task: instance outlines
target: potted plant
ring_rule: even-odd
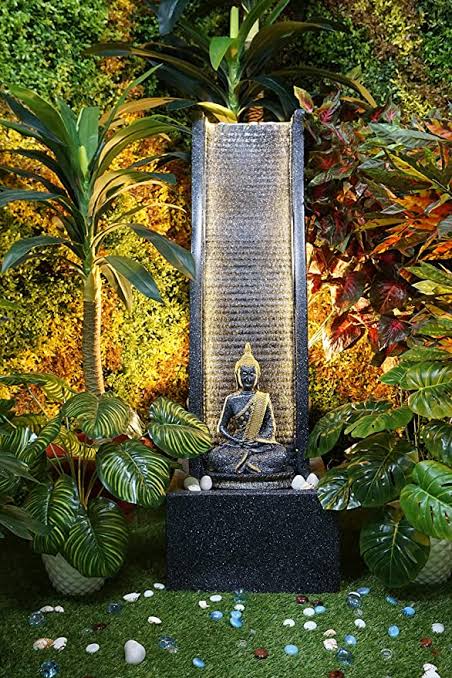
[[[36,534],[33,539],[33,550],[41,554],[50,579],[57,590],[68,595],[83,595],[99,589],[107,578],[115,575],[125,560],[129,528],[117,500],[145,507],[157,507],[164,499],[170,477],[170,469],[177,459],[204,454],[210,447],[210,433],[205,425],[179,405],[161,397],[150,406],[148,435],[155,447],[148,445],[129,433],[130,409],[124,401],[110,393],[97,395],[90,392],[74,394],[63,402],[56,416],[49,419],[36,435],[26,426],[9,419],[10,430],[2,435],[0,442],[18,464],[23,465],[39,481],[29,490],[24,506],[26,511],[46,529],[45,533]],[[55,448],[55,454],[47,455],[46,450]]]
[[[129,258],[108,254],[106,241],[107,235],[129,228],[138,236],[150,242],[167,261],[190,279],[194,274],[194,264],[190,252],[158,233],[138,223],[135,216],[147,205],[143,202],[133,209],[111,218],[112,207],[124,193],[140,186],[176,182],[172,174],[156,170],[171,155],[147,157],[127,167],[120,167],[121,153],[131,144],[151,136],[187,130],[184,126],[167,117],[145,116],[131,121],[124,116],[148,108],[145,101],[126,102],[129,92],[157,69],[153,68],[128,86],[111,110],[102,114],[97,107],[85,106],[77,114],[62,101],[52,105],[30,90],[19,86],[10,86],[10,92],[1,96],[18,120],[1,120],[0,124],[38,142],[39,148],[21,148],[7,152],[33,162],[33,170],[4,164],[0,169],[4,175],[15,178],[15,185],[0,185],[0,208],[14,201],[27,201],[43,203],[54,213],[61,233],[57,236],[45,234],[16,241],[3,257],[2,272],[18,266],[39,251],[40,256],[48,250],[65,250],[63,259],[79,281],[83,302],[83,327],[82,342],[83,366],[86,389],[99,395],[104,392],[100,342],[102,301],[101,295],[103,282],[109,282],[129,311],[132,303],[132,287],[157,302],[161,302],[159,291],[151,274],[143,265]],[[31,182],[33,187],[17,184],[18,179]]]
[[[319,420],[310,435],[308,457],[322,456],[334,448],[342,433],[358,441],[348,447],[344,464],[328,470],[319,483],[318,494],[323,507],[328,510],[350,510],[361,507],[379,510],[361,530],[360,549],[368,568],[390,587],[402,586],[413,581],[445,582],[452,569],[452,425],[452,354],[446,338],[452,332],[452,318],[441,317],[425,319],[416,328],[417,342],[401,356],[399,364],[384,374],[381,380],[385,383],[400,386],[403,402],[398,408],[386,401],[371,401],[355,404],[346,404],[329,413]],[[452,275],[428,263],[410,270],[423,279],[424,287],[433,284],[447,294],[452,294]],[[432,572],[429,566],[429,553],[437,569]],[[442,552],[442,564],[438,567],[438,551]],[[420,335],[428,338],[428,342],[419,342]]]
[[[376,107],[376,102],[368,91],[357,79],[322,69],[301,64],[294,68],[278,68],[273,66],[274,57],[296,36],[304,32],[345,30],[344,25],[324,18],[308,21],[277,21],[291,0],[259,0],[255,2],[242,2],[242,17],[238,6],[230,9],[230,35],[210,37],[181,18],[187,2],[161,2],[156,10],[154,3],[148,3],[157,14],[162,36],[159,41],[151,42],[139,47],[122,43],[99,44],[89,49],[87,53],[105,56],[139,56],[164,66],[156,72],[158,77],[185,98],[170,101],[170,106],[196,105],[214,119],[221,122],[262,121],[264,111],[274,119],[281,121],[288,120],[297,107],[297,101],[292,92],[292,84],[302,76],[331,80],[348,86],[360,95],[363,105],[371,108]],[[179,34],[177,40],[170,34],[177,21]]]

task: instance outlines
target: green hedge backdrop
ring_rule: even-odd
[[[348,33],[319,36],[313,33],[300,39],[282,56],[286,63],[306,62],[346,72],[358,67],[366,85],[380,102],[390,95],[402,109],[406,121],[437,108],[445,111],[452,43],[448,0],[365,0],[300,2],[293,0],[291,13],[299,17],[326,15],[342,19],[349,27]],[[25,85],[52,99],[58,95],[75,107],[82,102],[107,106],[133,77],[144,70],[141,60],[97,59],[83,56],[83,50],[93,43],[110,39],[143,42],[157,36],[156,21],[141,0],[58,0],[3,0],[0,7],[0,78],[4,86],[13,83]],[[150,267],[163,293],[165,305],[157,305],[137,294],[132,314],[125,312],[112,292],[104,295],[103,349],[107,383],[134,406],[142,409],[161,392],[184,403],[187,393],[188,327],[188,289],[185,280],[131,234],[117,246],[117,253],[132,253]],[[81,301],[70,276],[61,264],[52,266],[38,260],[0,278],[0,297],[18,303],[17,311],[0,311],[0,371],[51,371],[68,379],[75,387],[81,387],[80,347]],[[318,346],[311,352],[310,389],[312,407],[322,413],[348,399],[362,399],[371,394],[383,396],[385,387],[377,382],[378,368],[362,371],[363,361],[372,357],[364,340],[353,349],[326,362]],[[189,195],[189,169],[176,162],[171,169],[178,177],[177,188],[167,189],[158,197],[178,204],[186,211],[148,210],[144,219],[156,229],[175,238],[181,245],[188,245],[190,236]],[[40,208],[16,203],[0,214],[0,254],[19,236],[35,235],[53,228],[50,218]],[[211,32],[226,32],[230,2],[197,0],[189,8],[192,20]],[[311,306],[310,330],[315,332],[325,313],[321,299]],[[0,132],[1,149],[17,146],[17,134]],[[146,86],[146,95],[157,93],[157,82],[150,80]],[[300,81],[300,85],[313,91],[316,84]],[[133,149],[139,155],[143,146]]]

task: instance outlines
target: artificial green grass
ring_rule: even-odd
[[[415,618],[407,619],[401,615],[402,604],[393,608],[385,600],[386,590],[371,576],[363,576],[352,581],[344,581],[341,593],[320,595],[328,611],[314,618],[319,627],[313,632],[305,631],[302,626],[307,619],[292,594],[249,594],[244,615],[244,627],[236,630],[229,625],[227,613],[233,608],[233,594],[224,594],[221,603],[210,603],[209,611],[200,609],[197,602],[209,595],[192,592],[156,591],[153,597],[125,605],[119,616],[107,615],[106,605],[132,591],[142,592],[158,581],[164,581],[164,525],[162,513],[144,513],[136,519],[127,563],[118,577],[108,582],[102,591],[86,600],[66,599],[51,588],[39,557],[33,554],[28,544],[11,539],[0,544],[0,677],[5,678],[31,678],[39,676],[39,666],[46,658],[54,658],[61,666],[60,678],[189,678],[200,674],[208,678],[282,678],[294,676],[302,678],[327,678],[329,671],[342,668],[347,678],[421,678],[423,663],[430,662],[436,665],[442,678],[452,677],[452,623],[451,584],[435,589],[417,587],[395,593],[402,603],[413,603],[416,610]],[[341,668],[333,654],[323,648],[324,630],[336,629],[339,647],[345,634],[353,634],[358,640],[356,647],[351,649],[355,659],[351,667]],[[355,615],[345,604],[346,592],[365,585],[371,587],[371,593],[364,599],[362,607],[367,627],[363,630],[355,629]],[[138,666],[125,665],[122,646],[129,639],[136,639],[147,648],[146,662]],[[27,622],[28,615],[45,604],[64,606],[65,614],[48,614],[46,627],[31,628]],[[32,644],[39,637],[55,638],[61,636],[69,638],[66,649],[59,653],[53,650],[33,651]],[[164,635],[174,636],[180,648],[175,655],[158,648],[158,639]],[[286,642],[298,645],[300,651],[297,657],[285,656],[283,649]],[[267,660],[257,660],[252,651],[262,645],[270,652]],[[387,627],[396,623],[402,631],[397,639],[388,638]],[[210,621],[208,613],[214,609],[222,610],[226,616],[219,622]],[[437,636],[430,631],[432,622],[443,622],[446,632]],[[95,655],[87,655],[84,648],[91,642],[99,643],[101,650]],[[197,655],[207,663],[204,671],[193,667],[191,661]],[[433,648],[422,648],[418,641],[425,636],[433,638]],[[148,615],[159,616],[163,622],[161,626],[147,624]],[[89,628],[100,621],[109,624],[103,631],[94,632]],[[382,648],[392,649],[393,657],[388,661],[381,657]],[[293,628],[281,626],[284,618],[292,618],[297,622]],[[240,639],[248,640],[246,649],[237,646]]]

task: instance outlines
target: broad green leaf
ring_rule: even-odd
[[[152,230],[138,224],[130,224],[131,229],[139,236],[152,243],[162,256],[174,267],[190,279],[194,279],[195,275],[195,265],[193,257],[189,251],[160,234]]]
[[[360,503],[353,494],[352,489],[352,480],[349,468],[343,467],[337,467],[328,471],[320,480],[317,490],[319,500],[325,510],[331,510],[340,511],[345,509],[350,510],[359,507]]]
[[[414,463],[409,454],[412,450],[410,443],[406,440],[398,438],[393,434],[388,432],[379,432],[357,443],[347,451],[347,456],[351,456],[353,460],[348,467],[352,480],[352,491],[357,500],[365,507],[374,507],[381,506],[397,498],[402,488],[409,480]]]
[[[130,416],[129,407],[124,401],[110,393],[105,393],[99,396],[88,391],[74,396],[62,407],[61,416],[76,420],[81,429],[86,435],[95,440],[114,437],[126,432]]]
[[[394,124],[382,123],[371,123],[369,125],[373,132],[379,137],[390,143],[395,143],[406,149],[411,148],[417,148],[421,146],[429,146],[438,143],[438,137],[422,131],[400,127]]]
[[[408,406],[416,413],[429,419],[439,419],[452,416],[452,364],[436,362],[423,362],[410,367],[406,372],[400,384],[402,388],[417,391],[408,398]]]
[[[126,553],[128,537],[128,530],[123,513],[114,502],[100,497],[88,503],[88,511],[79,514],[75,522],[71,527],[65,545],[63,555],[73,567],[86,577],[109,577],[117,573],[124,561]]]
[[[47,236],[40,236],[19,240],[15,242],[4,256],[2,266],[2,273],[6,272],[10,268],[12,268],[22,263],[30,255],[33,250],[53,246],[64,244],[69,242],[62,238]]]
[[[38,485],[31,490],[26,502],[25,507],[34,518],[49,529],[45,536],[35,535],[33,545],[36,552],[55,555],[62,550],[70,528],[76,518],[77,513],[80,509],[80,504],[76,486],[72,478],[66,475],[60,475],[55,482],[49,481],[45,484]]]
[[[428,321],[419,326],[416,330],[416,334],[420,334],[435,337],[447,337],[452,336],[452,320],[447,318],[435,318]]]
[[[361,530],[360,545],[361,554],[370,571],[375,575],[388,587],[401,587],[414,580],[427,561],[430,550],[430,541],[427,536],[417,531],[408,521],[400,510],[389,508],[379,518],[369,524]]]
[[[349,434],[354,438],[363,438],[375,433],[383,431],[392,431],[406,426],[411,421],[413,414],[409,407],[401,407],[396,409],[392,409],[378,414],[377,413],[364,416],[360,419],[356,420],[345,429],[345,434]]]
[[[380,381],[385,384],[392,385],[399,385],[404,377],[407,371],[411,366],[411,364],[404,364],[402,365],[398,365],[392,368],[386,372],[380,377]]]
[[[350,408],[349,404],[345,404],[324,415],[315,425],[309,436],[308,446],[306,456],[310,458],[321,456],[334,448],[339,439],[346,422],[345,416],[348,412]]]
[[[45,531],[42,525],[31,516],[24,508],[9,504],[2,503],[1,498],[0,499],[0,525],[19,537],[29,540],[33,539],[33,534],[41,533]]]
[[[7,477],[16,476],[30,480],[34,480],[29,471],[27,464],[17,458],[12,454],[4,451],[0,449],[0,476]]]
[[[149,436],[158,448],[175,458],[186,458],[195,457],[207,453],[212,445],[212,439],[208,427],[194,415],[188,412],[179,405],[161,396],[149,407]]]
[[[112,288],[115,290],[119,298],[126,308],[128,312],[131,312],[133,299],[132,290],[132,286],[126,278],[119,273],[111,266],[105,264],[100,267],[102,273],[107,279]]]
[[[45,202],[61,197],[59,194],[28,189],[15,189],[17,188],[9,189],[0,187],[0,207],[4,207],[11,202],[20,201]]]
[[[399,356],[399,360],[404,363],[409,362],[413,363],[418,362],[442,360],[452,360],[452,353],[435,347],[418,346],[410,349]],[[402,372],[404,374],[407,368]]]
[[[0,384],[4,384],[8,386],[24,386],[35,385],[41,388],[49,399],[59,402],[63,402],[73,395],[75,391],[69,387],[64,380],[50,373],[15,373],[7,375],[0,375]]]
[[[210,62],[215,71],[217,71],[219,67],[230,47],[234,44],[235,40],[233,38],[220,36],[218,37],[213,37],[210,42],[209,49]]]
[[[45,125],[46,129],[52,132],[58,139],[62,143],[70,143],[71,139],[68,136],[65,124],[58,110],[52,105],[33,91],[22,86],[16,85],[11,85],[9,89],[12,95],[21,102]]]
[[[447,422],[434,420],[426,424],[421,431],[421,437],[424,444],[430,454],[440,461],[452,467],[452,424]]]
[[[213,102],[206,101],[202,101],[196,104],[198,107],[212,114],[219,122],[234,123],[238,121],[235,113],[230,109],[217,103]]]
[[[98,107],[93,107],[89,106],[81,109],[77,122],[78,135],[80,143],[86,150],[88,165],[95,155],[98,149],[99,139],[99,125],[100,111]]]
[[[147,507],[156,507],[162,503],[170,480],[169,471],[169,462],[137,440],[128,440],[118,444],[108,443],[101,446],[97,454],[97,469],[99,477],[102,483],[111,494],[121,500]]]
[[[129,258],[121,256],[110,256],[104,257],[108,263],[121,275],[127,279],[133,286],[145,296],[159,302],[163,302],[156,284],[150,272],[141,264]]]
[[[430,536],[440,539],[452,540],[452,468],[436,461],[424,461],[417,464],[413,473],[412,483],[403,488],[400,497],[401,506],[407,518],[415,528]]]

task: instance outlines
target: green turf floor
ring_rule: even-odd
[[[401,603],[414,603],[416,616],[407,620],[401,613],[402,604],[394,608],[385,601],[385,591],[373,577],[365,576],[344,582],[342,593],[321,595],[328,612],[314,617],[319,627],[312,633],[304,630],[303,606],[296,604],[294,594],[249,594],[242,629],[233,629],[228,622],[228,615],[218,623],[210,620],[208,614],[213,608],[227,613],[233,608],[233,596],[226,593],[220,603],[212,603],[209,610],[200,609],[197,602],[208,594],[158,591],[150,598],[127,604],[119,616],[107,615],[106,604],[132,591],[142,592],[158,581],[164,581],[164,527],[161,513],[151,518],[148,514],[140,518],[133,535],[128,560],[120,575],[87,601],[65,599],[51,589],[39,557],[32,554],[27,543],[9,540],[0,544],[0,676],[7,678],[31,678],[39,676],[39,665],[47,658],[55,658],[61,666],[60,678],[182,678],[202,675],[208,678],[283,678],[288,677],[327,678],[330,671],[340,667],[334,655],[323,648],[324,630],[334,628],[340,645],[346,633],[357,636],[353,666],[343,669],[346,678],[421,678],[423,663],[430,662],[436,665],[442,678],[452,678],[452,621],[451,584],[436,589],[414,588],[398,594]],[[354,625],[355,614],[345,605],[345,593],[359,586],[371,586],[371,593],[365,598],[362,606],[367,627],[358,631]],[[146,646],[147,658],[140,666],[126,666],[123,657],[123,644],[129,639],[134,639]],[[64,606],[65,614],[49,614],[46,627],[31,628],[27,622],[28,615],[45,604]],[[33,651],[32,642],[41,636],[53,638],[67,636],[67,648],[59,654],[55,650]],[[158,640],[163,635],[172,635],[177,641],[180,650],[174,655],[158,648]],[[300,651],[297,657],[285,656],[283,649],[286,643],[296,644]],[[254,659],[254,649],[260,646],[267,647],[270,656],[265,660]],[[431,633],[432,622],[444,622],[447,631],[439,636]],[[396,623],[402,631],[397,639],[389,639],[386,629]],[[100,643],[100,652],[91,656],[85,653],[85,647],[92,642]],[[202,657],[206,665],[204,671],[191,666],[194,656]],[[146,618],[150,615],[161,617],[162,626],[149,625]],[[432,636],[432,648],[420,648],[419,639]],[[100,621],[109,624],[103,631],[94,632],[89,628]],[[390,648],[394,654],[389,661],[381,657],[382,648]],[[292,618],[297,622],[293,628],[283,627],[284,618]],[[247,640],[247,647],[239,647],[239,640]]]

